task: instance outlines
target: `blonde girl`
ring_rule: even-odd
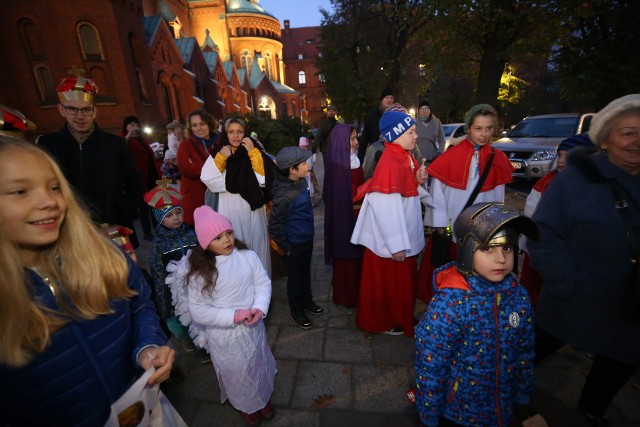
[[[149,299],[149,288],[134,263],[100,232],[75,198],[69,185],[55,161],[36,145],[0,135],[0,267],[3,277],[0,282],[0,411],[8,425],[103,425],[109,416],[110,406],[142,373],[153,365],[158,369],[149,381],[151,385],[168,379],[174,351],[164,346],[166,339],[159,326],[157,316]]]

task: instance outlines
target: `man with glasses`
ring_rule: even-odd
[[[426,165],[430,164],[437,156],[443,152],[445,145],[445,140],[443,128],[440,120],[432,114],[429,101],[424,100],[419,103],[418,110],[418,116],[416,122],[416,132],[418,135],[417,146],[420,152],[420,157],[426,159]]]
[[[88,208],[93,220],[97,222],[121,225],[133,229],[133,223],[142,194],[139,175],[135,169],[132,156],[124,139],[102,130],[95,122],[97,111],[95,100],[98,90],[94,81],[81,75],[82,71],[74,67],[74,76],[63,79],[56,89],[59,97],[58,112],[67,121],[62,129],[57,132],[40,136],[36,142],[52,154],[56,159],[66,177]],[[132,234],[132,243],[137,246],[137,238]]]

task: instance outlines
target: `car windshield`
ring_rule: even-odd
[[[443,129],[445,137],[449,137],[455,130],[459,125],[443,125]]]
[[[507,136],[512,138],[517,137],[548,138],[555,137],[568,137],[574,135],[578,126],[579,117],[551,117],[547,118],[528,118],[523,120],[513,129],[509,132]]]

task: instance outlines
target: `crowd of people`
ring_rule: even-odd
[[[114,416],[114,404],[148,370],[148,387],[181,375],[168,339],[173,336],[185,351],[199,351],[203,361],[212,363],[224,403],[227,399],[250,427],[276,416],[271,400],[277,367],[267,341],[264,321],[270,309],[272,263],[278,256],[286,267],[290,320],[301,329],[313,328],[312,318],[326,313],[313,299],[310,274],[314,238],[313,155],[323,156],[324,262],[331,267],[332,302],[341,314],[355,314],[355,324],[365,332],[416,337],[416,384],[412,392],[420,421],[427,426],[501,426],[537,413],[531,405],[534,366],[566,343],[591,354],[594,361],[579,400],[579,408],[593,425],[608,425],[604,414],[617,392],[638,369],[640,357],[640,94],[616,99],[595,115],[588,134],[571,137],[558,146],[558,167],[534,186],[523,214],[503,202],[514,169],[504,153],[491,147],[499,116],[490,104],[473,105],[465,116],[466,139],[445,151],[442,125],[427,100],[420,102],[416,119],[395,101],[391,89],[382,90],[378,107],[367,116],[363,133],[336,118],[338,109],[331,104],[312,144],[306,136],[270,157],[243,117],[232,115],[219,122],[203,108],[188,113],[185,128],[177,120],[167,125],[167,143],[155,148],[142,134],[137,116],[124,117],[120,137],[102,130],[96,123],[95,82],[78,75],[60,82],[58,112],[66,122],[60,131],[37,138],[36,144],[0,134],[0,239],[5,280],[0,286],[0,425],[102,425]],[[136,264],[135,249],[139,244],[132,221],[137,218],[151,249],[149,272]],[[415,318],[416,298],[429,303],[422,318]],[[519,249],[526,250],[520,284],[517,277]]]

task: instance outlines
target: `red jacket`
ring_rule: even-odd
[[[182,175],[180,191],[183,198],[181,203],[184,213],[184,222],[193,226],[194,222],[193,213],[196,208],[204,204],[206,187],[200,179],[201,170],[206,160],[210,154],[210,150],[206,150],[203,144],[195,138],[191,137],[180,143],[177,154],[177,165]]]
[[[156,185],[156,181],[162,177],[162,173],[156,161],[154,153],[147,140],[141,137],[133,137],[128,140],[128,145],[133,157],[135,167],[141,177],[142,189],[145,192],[152,189]]]

